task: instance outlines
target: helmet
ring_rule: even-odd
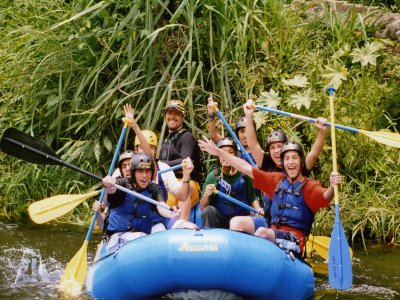
[[[283,146],[281,149],[280,154],[281,161],[282,167],[284,164],[284,154],[289,151],[294,151],[298,152],[299,155],[301,160],[301,172],[303,176],[306,175],[307,172],[305,162],[305,157],[304,152],[302,146],[298,143],[294,141],[287,141]]]
[[[170,100],[163,109],[164,111],[165,112],[170,109],[174,109],[179,111],[185,115],[186,110],[183,102],[179,100]]]
[[[131,159],[134,154],[134,152],[130,150],[128,150],[121,153],[118,159],[118,167],[120,171],[121,177],[123,173],[122,170],[122,165],[123,161],[127,159]]]
[[[149,130],[142,130],[142,133],[144,136],[149,145],[157,147],[158,143],[158,140],[156,135],[153,131]],[[134,145],[135,149],[139,144],[140,146],[140,142],[137,136],[136,135],[134,142]]]
[[[135,154],[132,156],[131,163],[131,169],[132,175],[135,170],[148,170],[146,169],[152,170],[152,173],[154,173],[155,168],[155,164],[153,159],[152,158],[152,157],[147,154],[143,153],[139,153],[141,154]]]
[[[243,116],[239,118],[235,124],[235,133],[237,134],[239,129],[241,128],[245,128],[246,127],[245,124],[245,116]]]
[[[235,142],[229,138],[227,137],[221,139],[217,142],[216,146],[219,148],[226,147],[224,146],[229,146],[235,149],[236,151],[237,149],[237,147]]]
[[[269,150],[270,145],[276,142],[281,142],[286,143],[288,140],[286,135],[283,131],[279,130],[274,130],[268,135],[267,144],[267,149]]]

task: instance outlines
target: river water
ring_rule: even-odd
[[[61,224],[43,225],[34,224],[28,220],[18,223],[0,219],[0,299],[59,299],[63,296],[57,292],[56,286],[65,266],[82,245],[87,231],[86,227]],[[353,288],[347,291],[337,292],[329,288],[327,275],[316,275],[316,290],[315,299],[400,299],[400,249],[395,247],[383,247],[370,245],[367,253],[362,249],[354,249],[353,268]],[[101,239],[101,234],[93,234],[88,250],[88,262],[92,261],[97,242]],[[90,299],[84,293],[79,299]]]

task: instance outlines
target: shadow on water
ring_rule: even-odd
[[[59,299],[63,296],[57,291],[57,284],[65,266],[82,245],[87,231],[87,227],[61,224],[41,225],[33,224],[29,219],[19,223],[11,223],[6,220],[0,220],[0,299]],[[327,275],[316,275],[316,290],[315,299],[400,299],[400,248],[381,247],[370,245],[367,253],[361,249],[354,250],[353,267],[353,288],[349,290],[340,292],[330,289]],[[102,237],[98,234],[92,237],[88,250],[88,264],[92,261],[97,243]],[[83,294],[79,299],[90,299],[87,295]]]

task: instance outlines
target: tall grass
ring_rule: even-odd
[[[68,161],[98,174],[105,174],[122,126],[123,103],[131,103],[135,108],[139,124],[156,131],[162,140],[164,132],[162,109],[167,100],[179,98],[186,103],[188,110],[187,125],[198,135],[207,132],[206,99],[212,93],[231,125],[242,113],[241,104],[248,98],[257,98],[264,93],[277,95],[279,109],[314,117],[329,117],[328,100],[324,88],[329,80],[341,78],[335,101],[338,123],[368,130],[385,129],[395,131],[400,129],[398,99],[400,94],[398,69],[399,57],[391,55],[389,46],[375,53],[376,63],[363,66],[354,59],[354,51],[374,41],[373,28],[365,21],[369,16],[350,11],[343,13],[322,5],[322,14],[311,14],[308,6],[294,6],[284,1],[223,1],[219,0],[147,1],[110,0],[98,1],[56,1],[3,1],[0,5],[1,46],[0,53],[0,101],[1,131],[12,125],[43,140]],[[396,151],[361,136],[338,131],[338,150],[340,170],[347,178],[341,193],[344,227],[354,237],[371,237],[382,242],[393,239],[399,243],[397,210],[398,168],[390,171],[400,160]],[[9,167],[17,161],[1,154],[0,205],[7,216],[24,213],[29,202],[55,194],[86,192],[95,183],[83,176],[57,167],[36,167],[17,160],[18,167]],[[299,140],[309,150],[318,132],[311,124],[269,114],[259,114],[256,122],[264,125],[259,129],[259,140],[264,145],[266,135],[272,128],[281,128],[287,131],[290,137]],[[330,145],[329,140],[312,175],[326,184],[331,168]],[[334,211],[327,208],[317,216],[315,231],[329,234]],[[86,204],[70,220],[86,217],[90,206]],[[127,137],[124,147],[131,148],[132,134]],[[296,75],[308,84],[292,83]],[[267,96],[266,104],[272,104]]]

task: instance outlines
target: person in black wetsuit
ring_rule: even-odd
[[[181,219],[189,220],[191,207],[193,207],[199,200],[199,196],[201,177],[201,153],[197,143],[195,136],[184,127],[184,120],[186,111],[183,102],[179,100],[170,100],[164,108],[165,120],[168,130],[168,134],[161,146],[159,160],[166,163],[172,167],[176,165],[181,164],[183,159],[190,157],[193,163],[194,168],[191,174],[191,179],[189,183],[191,187],[191,191],[186,201],[180,201],[173,197],[168,196],[168,200],[167,204],[171,206],[178,205],[181,212]],[[182,178],[182,170],[175,170],[175,174],[178,179]]]

